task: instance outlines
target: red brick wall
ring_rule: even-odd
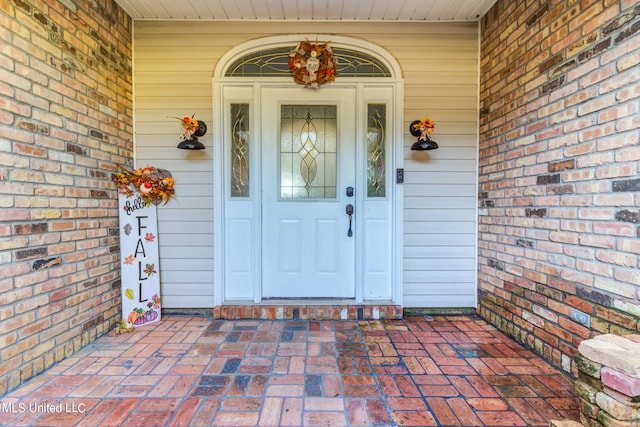
[[[640,164],[640,7],[635,0],[584,0],[518,1],[500,0],[482,20],[479,204],[479,313],[493,324],[565,370],[574,371],[571,362],[580,341],[601,333],[638,333],[640,267],[640,180],[638,175]],[[571,317],[572,312],[590,315],[590,327],[583,326]]]
[[[131,21],[111,0],[86,1],[80,0],[59,1],[0,0],[0,187],[0,395],[66,357],[111,328],[120,312],[117,195],[109,176],[117,165],[130,162],[132,149]]]

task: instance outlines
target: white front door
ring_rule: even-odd
[[[324,88],[318,89],[265,87],[261,89],[262,227],[262,298],[355,298],[356,233],[355,220],[357,209],[354,196],[356,180],[356,92],[354,88]],[[350,219],[346,209],[349,204],[354,207],[354,217]]]

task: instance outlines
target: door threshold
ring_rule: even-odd
[[[260,304],[263,305],[325,305],[356,305],[356,300],[347,298],[263,298]]]
[[[372,303],[368,302],[356,304],[354,300],[297,300],[280,299],[265,301],[261,304],[245,303],[227,304],[213,308],[213,319],[239,320],[244,319],[269,320],[366,320],[399,319],[403,318],[403,310],[402,306],[384,302],[378,302]]]

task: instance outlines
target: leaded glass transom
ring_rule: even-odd
[[[368,154],[367,165],[368,176],[367,185],[367,193],[368,197],[385,197],[386,193],[386,170],[385,166],[386,148],[386,104],[368,104],[368,111],[367,154]]]
[[[230,171],[231,173],[231,197],[250,197],[249,166],[249,104],[243,103],[241,104],[230,104],[231,132],[231,166]]]
[[[337,166],[337,109],[335,105],[281,105],[280,166],[280,196],[284,199],[310,199],[335,198],[337,193],[336,188]]]
[[[267,77],[290,76],[289,63],[289,54],[296,46],[289,46],[269,49],[251,53],[240,58],[233,62],[226,71],[225,76],[230,77]],[[337,77],[392,77],[390,70],[382,61],[372,55],[359,51],[337,47],[332,47],[334,57],[338,62]]]

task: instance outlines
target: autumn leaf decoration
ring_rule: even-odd
[[[289,55],[288,65],[296,83],[302,84],[306,87],[312,87],[316,88],[325,83],[335,81],[337,70],[337,60],[334,56],[331,48],[328,43],[310,42],[308,39],[299,43],[296,47]]]
[[[144,271],[147,275],[151,275],[157,273],[157,272],[155,269],[155,264],[146,264]]]
[[[175,193],[174,184],[174,179],[169,171],[148,166],[136,169],[130,171],[120,166],[121,172],[112,175],[112,179],[116,185],[120,194],[130,197],[137,192],[145,205],[148,206],[152,204],[166,204]]]

